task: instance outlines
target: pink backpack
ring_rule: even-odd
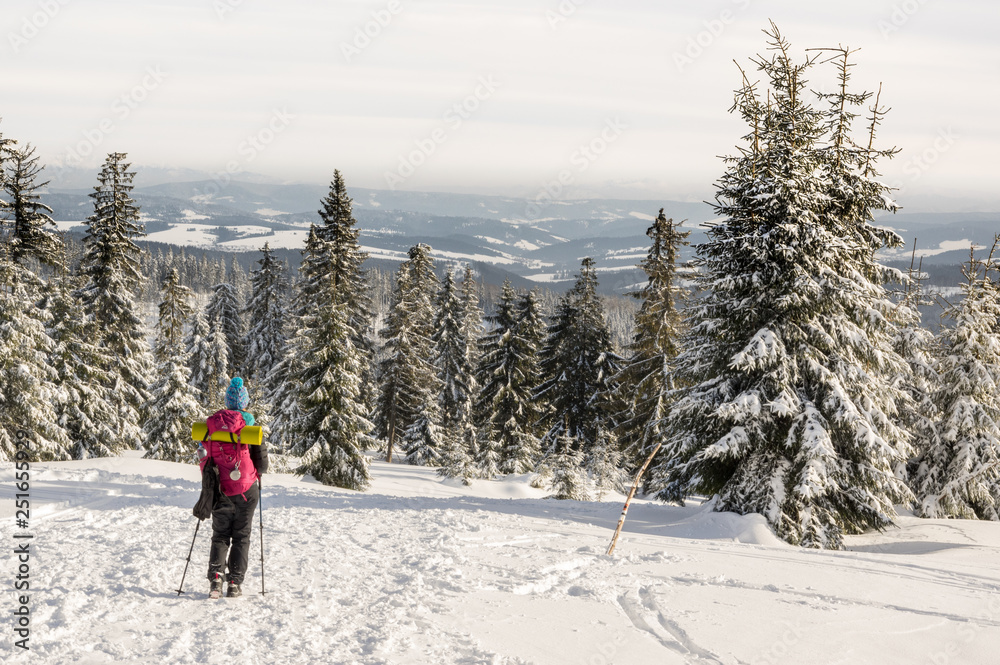
[[[227,410],[220,410],[206,420],[208,433],[203,444],[208,455],[202,462],[202,468],[207,459],[211,458],[219,468],[220,486],[222,493],[228,496],[234,496],[246,492],[256,481],[258,476],[249,452],[249,445],[239,443],[239,432],[246,426],[243,416],[239,411]],[[207,439],[209,435],[219,431],[229,432],[232,442],[220,442]]]

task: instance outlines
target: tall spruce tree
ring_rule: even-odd
[[[29,461],[68,460],[70,443],[65,431],[58,421],[55,407],[61,400],[61,392],[56,384],[58,377],[49,360],[52,350],[52,342],[45,329],[49,314],[35,305],[42,284],[34,274],[12,261],[4,244],[0,249],[0,460],[13,461],[18,450],[19,431],[25,432],[30,444],[27,450]]]
[[[2,184],[6,197],[6,222],[10,227],[9,233],[3,233],[7,238],[9,254],[14,261],[22,264],[26,258],[32,257],[47,265],[56,265],[62,253],[62,242],[54,232],[55,224],[50,215],[52,209],[41,202],[38,190],[46,186],[48,182],[37,183],[36,180],[43,167],[39,166],[34,148],[29,143],[23,148],[15,148],[8,151],[7,172]]]
[[[698,247],[699,282],[704,295],[691,310],[690,331],[677,361],[678,377],[691,386],[671,408],[665,462],[656,473],[664,498],[677,499],[694,492],[715,496],[715,510],[763,514],[780,537],[803,546],[841,548],[843,535],[891,525],[895,503],[911,500],[911,494],[892,471],[908,455],[907,434],[894,423],[900,390],[891,380],[905,370],[905,363],[891,348],[894,331],[889,318],[892,308],[882,284],[890,275],[873,257],[882,244],[900,242],[893,233],[870,226],[873,210],[895,209],[873,167],[878,158],[893,151],[875,151],[870,144],[882,112],[876,101],[866,147],[850,142],[850,116],[842,111],[862,103],[869,95],[843,95],[825,111],[810,105],[805,74],[820,56],[796,65],[791,59],[788,44],[772,24],[768,39],[772,55],[753,60],[769,84],[767,97],[745,77],[734,107],[751,127],[740,156],[727,158],[728,168],[718,184],[715,208],[724,221],[710,228],[708,241]]]
[[[131,172],[126,153],[110,153],[98,176],[98,184],[90,195],[94,203],[94,213],[86,222],[88,229],[84,241],[85,251],[79,271],[85,280],[80,295],[88,315],[95,321],[101,350],[115,359],[110,389],[117,396],[118,412],[118,439],[137,449],[142,443],[143,410],[149,399],[147,378],[152,370],[153,363],[136,303],[134,289],[143,282],[139,269],[141,251],[135,241],[143,232],[138,209],[130,195],[135,172]]]
[[[467,485],[477,474],[474,459],[477,455],[476,428],[473,418],[473,407],[478,386],[474,370],[474,364],[478,355],[478,337],[483,317],[478,303],[478,293],[471,268],[467,265],[460,291],[451,268],[447,272],[445,280],[438,294],[434,338],[438,376],[441,382],[440,408],[442,428],[446,443],[440,474],[450,477],[461,477]],[[494,464],[489,478],[497,472]]]
[[[432,359],[433,308],[432,301],[438,281],[434,271],[429,245],[419,244],[409,249],[409,259],[401,264],[397,273],[386,325],[380,333],[383,340],[382,359],[379,370],[379,392],[375,421],[377,435],[386,443],[386,459],[391,462],[397,441],[408,437],[409,442],[402,442],[404,452],[413,455],[409,445],[430,447],[416,454],[424,461],[434,461],[441,453],[432,449],[440,443],[433,419],[437,414],[438,381]]]
[[[547,428],[542,444],[547,457],[563,455],[559,460],[568,460],[560,446],[568,442],[580,449],[572,451],[586,458],[596,442],[599,428],[609,420],[609,406],[612,387],[610,380],[619,370],[618,358],[613,353],[610,334],[605,319],[603,305],[597,293],[597,275],[593,258],[584,258],[575,286],[560,299],[554,319],[548,329],[546,341],[540,355],[543,378],[535,397],[548,403],[548,411],[542,416]]]
[[[183,336],[183,323],[190,317],[192,291],[180,283],[179,271],[175,268],[170,271],[163,285],[159,313],[158,332],[154,354],[158,362],[151,398],[144,427],[146,449],[145,458],[179,462],[194,462],[194,449],[190,442],[191,423],[199,419],[202,409],[198,402],[196,390],[190,384],[190,371],[187,367]]]
[[[269,424],[271,443],[278,451],[299,456],[305,451],[296,429],[301,420],[300,389],[297,379],[302,373],[308,360],[302,352],[310,346],[308,331],[316,320],[317,308],[320,303],[320,282],[315,279],[306,279],[302,274],[302,269],[311,263],[310,273],[321,274],[323,265],[328,267],[329,254],[324,241],[315,224],[311,224],[305,246],[301,253],[303,257],[299,278],[294,287],[294,298],[288,316],[287,328],[289,332],[280,359],[267,376],[265,392],[271,420]]]
[[[51,316],[48,326],[48,334],[52,341],[50,361],[55,372],[60,393],[55,405],[57,420],[64,428],[70,444],[69,453],[73,459],[117,456],[123,451],[123,444],[118,438],[116,398],[110,392],[112,358],[94,341],[99,339],[94,321],[85,316],[83,305],[75,294],[78,284],[63,270],[48,283],[46,290],[46,308]]]
[[[461,285],[461,297],[463,310],[461,332],[464,343],[464,364],[467,380],[467,397],[460,411],[462,418],[458,426],[465,447],[475,457],[477,452],[478,424],[474,418],[475,400],[481,388],[475,371],[481,356],[481,339],[483,332],[483,319],[484,315],[480,302],[479,286],[476,281],[474,272],[470,264],[466,264]]]
[[[360,231],[353,215],[352,200],[347,194],[346,184],[340,170],[335,170],[327,196],[322,199],[322,207],[318,212],[323,222],[318,231],[329,244],[331,277],[338,301],[344,305],[348,314],[347,325],[355,351],[361,354],[362,376],[360,399],[370,412],[375,400],[374,373],[373,309],[367,274],[363,267],[368,254],[362,251],[359,239]]]
[[[914,480],[919,515],[931,518],[1000,519],[1000,326],[1000,287],[992,274],[998,267],[991,256],[986,262],[976,260],[973,255],[964,269],[963,299],[959,304],[950,306],[944,314],[954,322],[954,327],[942,329],[942,356],[938,368],[941,384],[935,400],[941,413],[937,441],[923,451]]]
[[[663,208],[645,234],[653,240],[646,257],[640,264],[647,276],[647,284],[635,295],[643,301],[635,317],[635,328],[627,362],[615,380],[618,387],[617,403],[623,407],[618,416],[618,431],[629,467],[638,468],[663,439],[663,423],[671,393],[675,387],[673,371],[674,360],[678,354],[681,332],[681,315],[678,309],[678,300],[685,295],[678,282],[677,267],[679,252],[690,232],[680,231],[671,219],[666,218]]]
[[[467,410],[471,401],[469,356],[464,321],[464,306],[455,281],[453,270],[449,268],[437,296],[435,306],[436,313],[432,338],[440,388],[441,424],[446,436],[457,441],[461,438],[460,426],[468,419]]]
[[[477,462],[484,477],[491,477],[491,473],[522,474],[532,472],[540,454],[538,437],[533,432],[539,414],[532,395],[539,382],[538,351],[545,332],[534,297],[527,293],[520,301],[508,279],[504,284],[494,313],[486,318],[489,328],[482,341],[482,355],[477,371],[482,388],[476,403],[477,422],[481,423]]]
[[[373,442],[369,435],[372,425],[366,418],[364,405],[360,402],[361,376],[364,359],[353,345],[350,324],[350,311],[345,283],[337,280],[335,243],[314,230],[310,234],[300,272],[303,286],[298,303],[300,328],[294,340],[300,364],[298,373],[292,377],[298,388],[297,408],[301,417],[291,427],[297,442],[293,451],[303,457],[302,472],[311,474],[323,483],[358,490],[366,490],[369,484],[368,460],[364,452]]]
[[[245,312],[248,330],[244,346],[246,350],[247,358],[244,376],[248,381],[258,384],[264,383],[276,364],[280,361],[286,341],[285,328],[288,316],[285,300],[287,296],[287,268],[283,261],[275,259],[269,246],[266,242],[261,250],[262,258],[257,262],[260,267],[252,272],[250,278],[252,290]]]

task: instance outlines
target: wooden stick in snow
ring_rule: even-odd
[[[657,444],[640,469],[630,490],[625,503],[613,537],[606,555],[612,555],[623,527],[631,501],[636,492],[641,479],[647,468],[660,448],[663,442]]]

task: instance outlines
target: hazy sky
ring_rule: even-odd
[[[904,149],[895,161],[882,164],[886,179],[904,187],[899,196],[933,193],[996,201],[1000,132],[1000,5],[986,0],[842,0],[838,2],[727,0],[700,2],[565,0],[496,2],[188,0],[145,2],[125,0],[5,0],[0,22],[0,116],[3,135],[34,143],[47,164],[96,165],[109,150],[127,151],[134,164],[191,168],[217,173],[244,170],[294,182],[326,182],[338,167],[353,186],[494,193],[533,197],[565,171],[560,196],[704,199],[723,168],[718,156],[731,153],[746,128],[728,112],[740,75],[735,65],[766,48],[761,30],[773,18],[801,57],[804,48],[846,45],[858,49],[854,74],[857,89],[883,88],[882,101],[893,109],[879,133],[882,144]],[[813,86],[828,89],[832,69],[816,70]]]

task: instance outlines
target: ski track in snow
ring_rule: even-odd
[[[807,551],[774,542],[740,543],[732,539],[755,531],[753,519],[637,502],[615,557],[603,555],[620,507],[616,502],[587,504],[541,500],[524,486],[477,483],[470,490],[439,481],[431,469],[374,464],[375,488],[366,495],[331,489],[287,476],[266,476],[263,496],[267,595],[261,596],[259,521],[255,520],[244,598],[208,601],[206,573],[211,522],[202,522],[181,597],[176,594],[196,522],[189,511],[201,490],[195,467],[131,459],[32,465],[32,651],[15,650],[5,635],[3,663],[154,663],[549,664],[658,662],[709,665],[752,663],[919,663],[951,641],[959,644],[962,663],[993,663],[991,648],[1000,638],[1000,583],[1000,538],[995,525],[913,521],[911,543],[877,535],[858,538],[856,552]],[[0,514],[9,525],[13,474],[9,465],[0,466]],[[523,498],[500,498],[498,486]],[[903,548],[927,554],[894,554]]]

